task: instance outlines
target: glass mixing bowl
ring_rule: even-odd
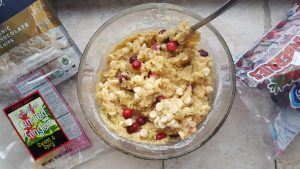
[[[235,89],[235,74],[233,62],[230,52],[223,38],[214,27],[209,24],[200,29],[201,35],[201,40],[198,45],[208,51],[212,55],[215,68],[215,91],[212,100],[212,109],[205,121],[199,126],[197,132],[190,137],[184,140],[163,145],[157,145],[134,142],[120,137],[115,133],[111,132],[107,127],[101,118],[99,108],[95,100],[96,94],[96,87],[98,80],[99,71],[105,66],[105,57],[112,49],[115,45],[133,32],[139,32],[147,30],[156,30],[173,28],[183,21],[188,20],[191,25],[203,19],[202,17],[195,13],[182,7],[170,4],[160,3],[150,3],[136,6],[122,11],[101,26],[91,39],[88,44],[84,52],[79,71],[78,86],[79,100],[84,113],[90,125],[96,133],[109,145],[120,151],[140,158],[149,159],[167,159],[177,157],[189,153],[203,145],[213,137],[223,124],[230,111],[234,99]]]

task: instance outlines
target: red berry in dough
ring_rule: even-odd
[[[208,56],[208,52],[206,52],[206,51],[202,49],[198,51],[201,56],[203,57],[207,57]]]
[[[128,119],[128,118],[132,117],[133,113],[133,110],[128,108],[126,108],[124,109],[122,114],[123,114],[124,119]]]
[[[162,95],[159,96],[157,96],[156,99],[156,103],[160,102],[164,99],[166,98]]]
[[[166,138],[167,134],[166,136],[166,133],[162,132],[158,132],[160,133],[157,133],[156,138],[156,140],[161,140],[165,138]]]
[[[137,55],[134,55],[129,58],[129,62],[132,64],[135,60],[138,60],[136,56]]]
[[[139,124],[135,122],[136,123],[134,123],[130,126],[127,127],[127,132],[130,134],[137,132],[139,130],[140,126]]]
[[[142,125],[146,124],[147,120],[146,117],[145,117],[141,115],[142,116],[138,116],[136,120],[136,123],[140,124],[138,125]]]
[[[176,52],[177,47],[177,43],[174,41],[169,41],[166,46],[168,51],[174,52],[175,50]]]
[[[141,68],[141,62],[137,60],[135,60],[134,62],[133,60],[132,67],[133,69],[138,70]]]

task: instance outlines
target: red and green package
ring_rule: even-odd
[[[279,156],[282,152],[292,141],[300,131],[300,44],[300,8],[298,3],[289,11],[286,17],[260,39],[245,53],[238,58],[235,62],[238,85],[238,90],[243,100],[252,113],[254,118],[257,123],[259,133],[262,137],[262,141],[265,143],[268,156],[271,158]]]

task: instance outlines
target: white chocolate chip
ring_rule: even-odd
[[[191,103],[192,99],[190,96],[188,97],[186,97],[183,101],[184,103],[188,105],[189,104]]]
[[[139,41],[140,43],[144,43],[145,38],[143,37],[139,37]]]
[[[176,91],[176,94],[180,96],[184,95],[183,94],[183,92],[182,88],[178,88]]]
[[[158,123],[160,119],[159,116],[157,116],[154,121],[153,123],[154,123],[155,128],[159,128]]]
[[[178,134],[182,140],[185,138],[185,133],[183,131],[179,131]]]
[[[175,115],[176,119],[181,120],[183,120],[185,116],[185,112],[181,111],[179,112]]]
[[[161,48],[163,49],[166,49],[166,44],[161,44]]]
[[[172,103],[170,100],[165,100],[164,105],[167,107],[171,107]]]
[[[121,52],[122,50],[122,54],[124,54],[124,55],[129,53],[129,51],[130,51],[128,47],[123,47],[125,48],[122,48]]]
[[[165,123],[169,120],[168,119],[167,116],[163,116],[160,120],[160,122]]]
[[[204,67],[202,70],[202,71],[204,75],[205,76],[209,76],[210,72],[210,69],[208,67]]]
[[[149,82],[147,83],[154,84],[155,83],[155,79],[151,77],[147,80]]]
[[[154,121],[154,123],[158,123],[160,119],[160,118],[161,117],[157,116]]]
[[[140,93],[142,89],[141,87],[134,87],[134,89],[133,89],[135,93]]]
[[[110,93],[108,96],[109,101],[115,101],[117,98],[114,93]]]
[[[177,105],[173,105],[171,106],[169,111],[171,111],[169,112],[174,114],[177,113],[179,109],[178,109]]]
[[[154,127],[157,128],[159,128],[158,123],[159,122],[155,123],[154,122]]]
[[[116,112],[115,111],[107,113],[111,116],[115,116],[116,114]]]
[[[159,86],[161,82],[161,78],[158,78],[160,79],[155,80],[154,84],[157,88]]]
[[[168,122],[169,121],[170,121],[174,119],[174,115],[170,113],[167,113]]]
[[[148,136],[148,130],[146,129],[141,129],[139,133],[140,136],[144,138]]]
[[[172,128],[179,128],[180,127],[179,123],[175,120],[173,120],[166,125],[170,126]]]
[[[111,84],[119,84],[119,80],[115,79],[114,80],[110,80]]]
[[[166,126],[163,122],[159,121],[158,124],[159,128],[164,129]]]
[[[144,88],[150,90],[151,88],[152,90],[154,86],[152,86],[154,85],[148,82],[146,84],[145,82]]]
[[[163,104],[160,102],[156,104],[156,109],[157,111],[161,111],[163,108]]]
[[[133,120],[130,118],[125,120],[125,125],[127,126],[131,126],[133,124]]]
[[[119,66],[118,65],[117,61],[111,61],[110,64],[111,68],[115,69]]]
[[[147,48],[147,47],[146,43],[143,43],[142,48]],[[144,53],[145,53],[145,52],[144,51]]]
[[[136,92],[134,95],[134,99],[137,100],[141,99],[140,98],[140,97]]]
[[[149,113],[149,117],[153,119],[156,118],[158,113],[156,111],[152,111]]]
[[[132,77],[131,80],[133,83],[142,84],[143,82],[143,77],[138,75],[136,75]]]
[[[133,44],[131,42],[127,42],[126,45],[128,48],[132,48]]]
[[[182,100],[181,99],[177,99],[176,102],[176,103],[179,108],[183,108],[182,107],[184,104]]]
[[[123,91],[116,91],[114,92],[118,97],[122,97],[125,96],[125,92]]]

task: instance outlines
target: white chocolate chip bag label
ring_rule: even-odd
[[[45,0],[27,0],[20,2],[17,0],[3,0],[0,9],[0,75],[1,81],[8,81],[5,77],[8,74],[12,74],[15,76],[20,76],[29,73],[37,68],[42,67],[47,74],[51,74],[52,78],[55,79],[55,84],[58,84],[76,73],[77,73],[81,54],[79,50],[73,42],[59,20],[56,18]]]
[[[260,39],[245,53],[238,58],[235,62],[237,79],[239,83],[239,91],[244,102],[255,115],[254,117],[259,124],[257,125],[265,143],[267,148],[269,157],[278,157],[284,149],[288,146],[300,131],[300,8],[298,3],[289,11],[286,17]]]

